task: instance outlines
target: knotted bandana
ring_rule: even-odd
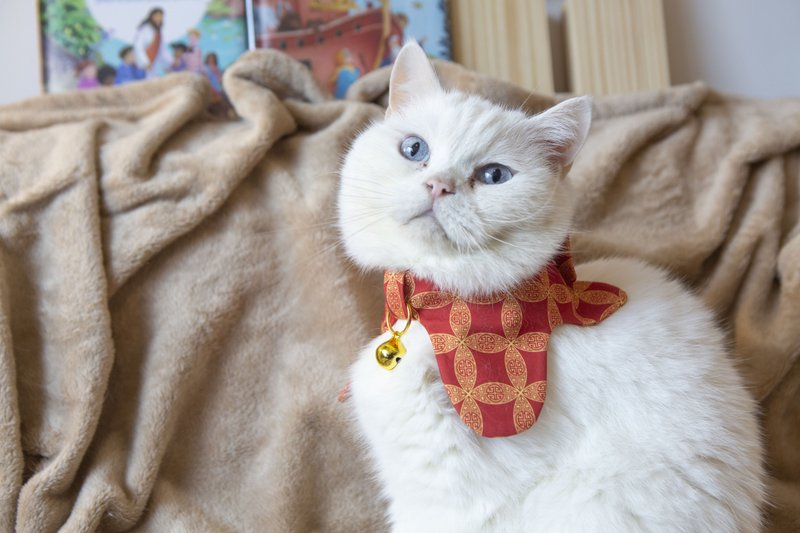
[[[413,277],[410,273],[386,272],[384,276],[385,302],[392,321],[406,318],[406,302],[410,303],[414,320],[419,320],[429,334],[442,380],[451,401],[464,423],[480,435],[487,437],[510,436],[529,429],[536,421],[545,401],[547,385],[547,350],[550,333],[560,324],[593,325],[603,320],[626,302],[627,296],[623,290],[605,283],[578,281],[567,242],[559,254],[536,275],[509,292],[485,297],[464,299],[438,289],[429,281]]]

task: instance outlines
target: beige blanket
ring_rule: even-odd
[[[382,505],[347,420],[349,405],[335,400],[356,350],[376,332],[382,304],[379,277],[359,274],[342,255],[333,223],[338,163],[351,138],[370,121],[381,118],[388,73],[374,72],[350,90],[350,101],[328,101],[303,67],[274,51],[248,54],[226,73],[225,87],[242,120],[231,123],[212,122],[203,111],[210,95],[205,81],[187,74],[123,88],[47,97],[0,108],[0,531],[120,531],[383,531]],[[767,512],[775,532],[800,528],[800,202],[800,101],[756,102],[723,97],[698,84],[657,93],[597,99],[593,132],[572,173],[580,204],[575,250],[582,259],[610,253],[640,256],[671,269],[700,291],[730,329],[736,357],[761,403],[775,507]],[[446,64],[439,66],[443,81],[535,112],[553,102]]]

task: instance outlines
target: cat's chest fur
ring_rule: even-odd
[[[409,353],[392,373],[380,368],[373,357],[378,338],[366,348],[352,368],[352,402],[358,425],[366,441],[389,504],[389,519],[396,531],[507,531],[674,530],[734,530],[753,522],[762,488],[753,405],[725,353],[722,337],[708,311],[676,282],[669,281],[658,271],[634,261],[612,260],[593,263],[578,271],[582,278],[613,283],[628,291],[629,302],[605,321],[593,327],[561,326],[551,336],[548,357],[548,396],[538,421],[531,429],[512,437],[490,439],[477,436],[459,419],[439,378],[432,347],[423,327],[416,322],[403,338]],[[732,515],[726,503],[731,497],[741,502],[741,509]]]

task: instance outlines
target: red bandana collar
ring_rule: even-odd
[[[480,435],[487,437],[509,436],[525,431],[535,423],[543,406],[546,394],[547,347],[550,333],[560,324],[593,325],[603,320],[627,301],[625,291],[608,284],[578,281],[567,242],[559,254],[538,274],[508,293],[471,299],[464,299],[439,290],[429,281],[413,277],[410,273],[386,272],[384,278],[385,301],[391,320],[406,318],[406,302],[410,303],[414,318],[419,320],[430,336],[441,377],[451,401],[464,423]]]

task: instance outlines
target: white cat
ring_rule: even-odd
[[[375,348],[390,337],[386,333],[367,345],[351,370],[351,397],[356,419],[388,502],[388,518],[394,532],[586,531],[758,531],[765,490],[756,407],[727,354],[724,338],[711,313],[680,284],[656,269],[632,259],[608,259],[577,266],[579,279],[611,283],[627,291],[629,302],[599,324],[585,327],[564,324],[553,331],[549,343],[546,403],[533,428],[511,437],[482,438],[463,423],[442,385],[428,332],[415,320],[401,340],[409,351],[393,371],[376,364]],[[422,50],[414,43],[403,48],[392,73],[386,121],[372,125],[356,139],[343,165],[339,204],[340,225],[347,251],[359,266],[410,272],[462,297],[506,291],[540,271],[567,237],[572,211],[572,194],[564,177],[587,135],[592,115],[589,98],[572,98],[533,118],[513,109],[503,109],[477,97],[443,90]]]

